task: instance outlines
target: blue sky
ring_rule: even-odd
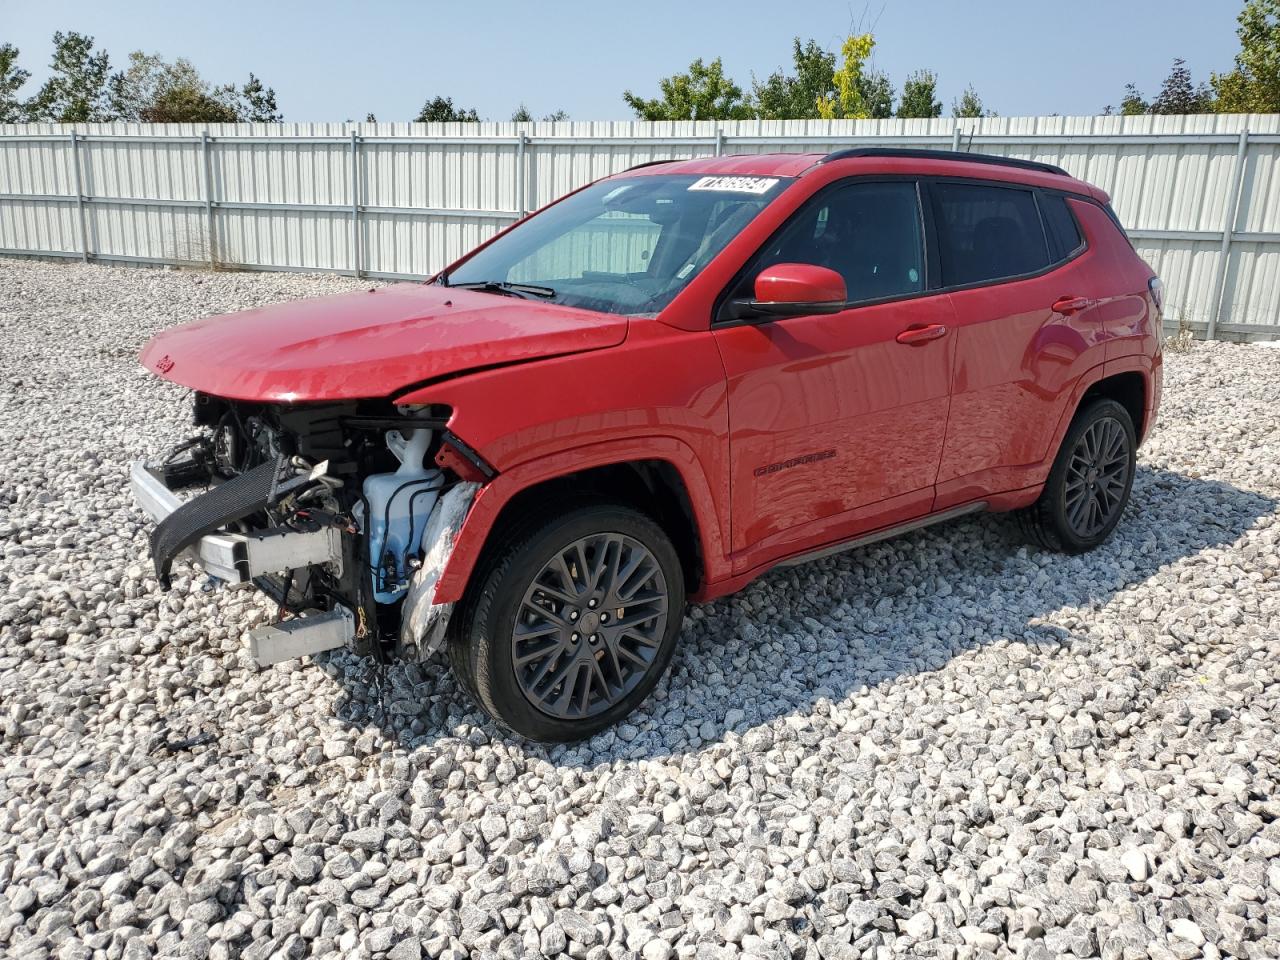
[[[190,58],[212,82],[243,81],[251,69],[273,88],[288,121],[361,120],[371,110],[381,120],[411,120],[425,99],[441,93],[493,120],[506,120],[521,100],[536,117],[562,107],[579,120],[629,119],[623,89],[654,96],[659,78],[685,68],[695,56],[722,57],[728,72],[744,86],[790,62],[791,37],[798,35],[834,48],[857,20],[874,28],[878,43],[874,61],[900,86],[906,73],[923,66],[938,72],[945,113],[969,82],[1000,115],[1091,114],[1120,101],[1127,81],[1152,95],[1177,55],[1185,58],[1197,81],[1230,67],[1237,47],[1235,18],[1244,0],[974,1],[878,0],[870,4],[805,0],[800,2],[631,0],[627,3],[484,0],[442,3],[227,0],[202,5],[184,0],[52,0],[41,2],[0,1],[0,40],[21,48],[21,64],[33,74],[24,94],[46,76],[53,30],[86,31],[121,64],[133,48]]]

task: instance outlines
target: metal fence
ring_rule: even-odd
[[[1052,162],[1108,191],[1140,252],[1166,280],[1169,323],[1187,322],[1202,335],[1280,336],[1280,115],[1208,115],[1179,117],[1066,117],[856,121],[619,122],[581,123],[180,125],[168,124],[0,125],[0,254],[224,268],[337,272],[388,278],[419,278],[429,275],[502,227],[585,182],[646,161],[729,153],[824,152],[853,144],[953,148]]]

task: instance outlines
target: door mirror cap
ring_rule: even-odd
[[[828,268],[811,264],[783,263],[764,268],[756,277],[754,283],[754,300],[750,302],[751,309],[767,316],[793,316],[836,313],[846,308],[847,290],[842,275]]]

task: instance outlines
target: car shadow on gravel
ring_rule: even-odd
[[[1234,544],[1262,517],[1276,512],[1277,500],[1224,483],[1140,465],[1136,474],[1132,502],[1112,540],[1094,552],[1072,558],[1027,546],[1011,516],[976,515],[800,566],[775,569],[734,596],[690,609],[669,675],[628,721],[581,744],[547,747],[519,740],[518,749],[561,765],[589,767],[619,759],[658,758],[700,750],[789,714],[803,714],[905,675],[937,670],[968,650],[999,642],[1054,648],[1073,642],[1073,631],[1043,620],[1067,608],[1095,610],[1124,593],[1140,601],[1141,585],[1161,569],[1209,550]],[[504,736],[475,709],[454,682],[442,657],[424,665],[377,665],[345,656],[330,666],[343,690],[338,717],[357,726],[379,728],[383,736],[409,751],[458,734],[459,723],[480,724],[488,737]]]

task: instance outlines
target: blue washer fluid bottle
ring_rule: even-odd
[[[366,522],[375,599],[381,603],[392,603],[401,598],[408,587],[408,559],[420,553],[423,531],[438,498],[444,475],[439,469],[426,466],[425,457],[432,438],[432,430],[415,428],[405,436],[396,430],[387,431],[386,440],[388,448],[401,462],[396,472],[370,475],[364,481],[363,490],[368,503],[369,512]]]

